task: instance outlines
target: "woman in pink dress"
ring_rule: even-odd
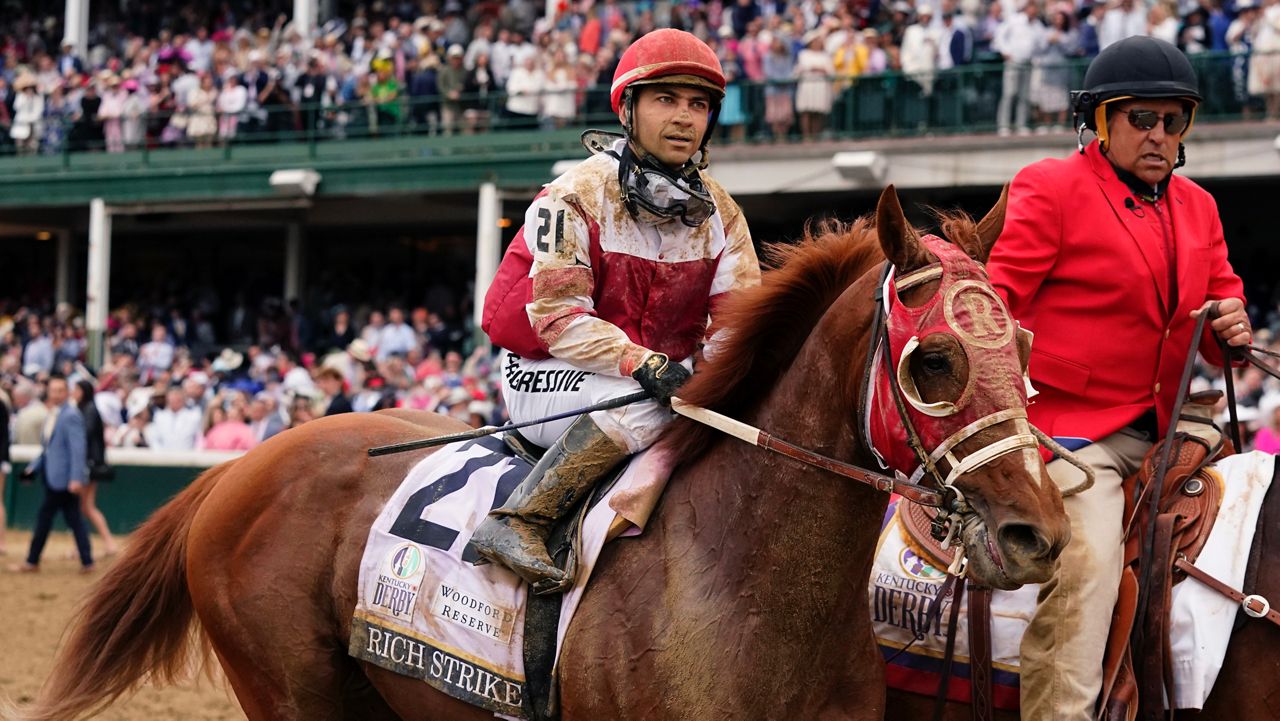
[[[257,443],[252,431],[246,422],[242,408],[238,405],[232,405],[225,413],[225,418],[213,424],[206,433],[203,439],[203,449],[227,451],[249,450]]]

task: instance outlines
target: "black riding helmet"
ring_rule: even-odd
[[[1130,98],[1174,98],[1189,101],[1191,118],[1183,135],[1189,132],[1194,120],[1196,107],[1202,101],[1195,72],[1185,55],[1173,45],[1165,41],[1145,36],[1133,36],[1108,46],[1089,65],[1084,78],[1085,90],[1072,92],[1072,106],[1083,127],[1095,131],[1104,150],[1107,142],[1106,104]]]

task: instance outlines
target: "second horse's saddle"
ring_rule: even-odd
[[[1212,422],[1213,408],[1222,393],[1214,391],[1190,395],[1178,420],[1162,484],[1155,483],[1165,441],[1155,444],[1146,456],[1138,473],[1124,482],[1126,504],[1125,565],[1105,656],[1101,716],[1106,721],[1132,721],[1139,712],[1138,698],[1148,698],[1154,718],[1163,718],[1162,693],[1173,694],[1170,643],[1171,588],[1186,578],[1178,561],[1193,564],[1202,550],[1216,521],[1224,490],[1220,476],[1206,471],[1208,464],[1235,451]],[[1159,494],[1153,539],[1145,536],[1151,532],[1151,495],[1159,486]],[[1135,625],[1140,616],[1143,620],[1140,637],[1145,639],[1140,654],[1132,647]],[[1139,613],[1141,595],[1139,581],[1146,572],[1149,585],[1145,598],[1145,613]],[[1150,545],[1149,569],[1142,568],[1144,546]]]

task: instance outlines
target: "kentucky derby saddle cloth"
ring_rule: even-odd
[[[527,591],[519,576],[496,564],[472,565],[476,559],[467,543],[473,531],[492,509],[502,504],[532,468],[514,455],[498,437],[490,437],[448,445],[414,466],[371,526],[362,561],[349,650],[352,657],[422,680],[438,690],[510,719],[530,717],[523,651]],[[605,541],[620,535],[637,535],[642,529],[673,467],[661,442],[633,459],[616,484],[587,510],[576,544],[577,582],[560,600],[560,615],[556,638],[556,655]]]

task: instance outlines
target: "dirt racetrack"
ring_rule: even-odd
[[[79,562],[68,558],[75,548],[68,532],[54,532],[44,552],[40,572],[32,574],[10,573],[8,567],[24,560],[30,539],[30,533],[10,531],[6,535],[7,555],[0,558],[0,640],[0,699],[6,698],[20,706],[31,702],[53,664],[55,651],[74,616],[79,601],[87,596],[93,584],[116,558],[98,560],[99,570],[90,575],[78,574]],[[161,688],[144,686],[134,695],[118,702],[93,718],[105,721],[197,721],[243,720],[244,716],[222,681],[220,669],[216,669],[215,682],[202,675],[182,686]]]

